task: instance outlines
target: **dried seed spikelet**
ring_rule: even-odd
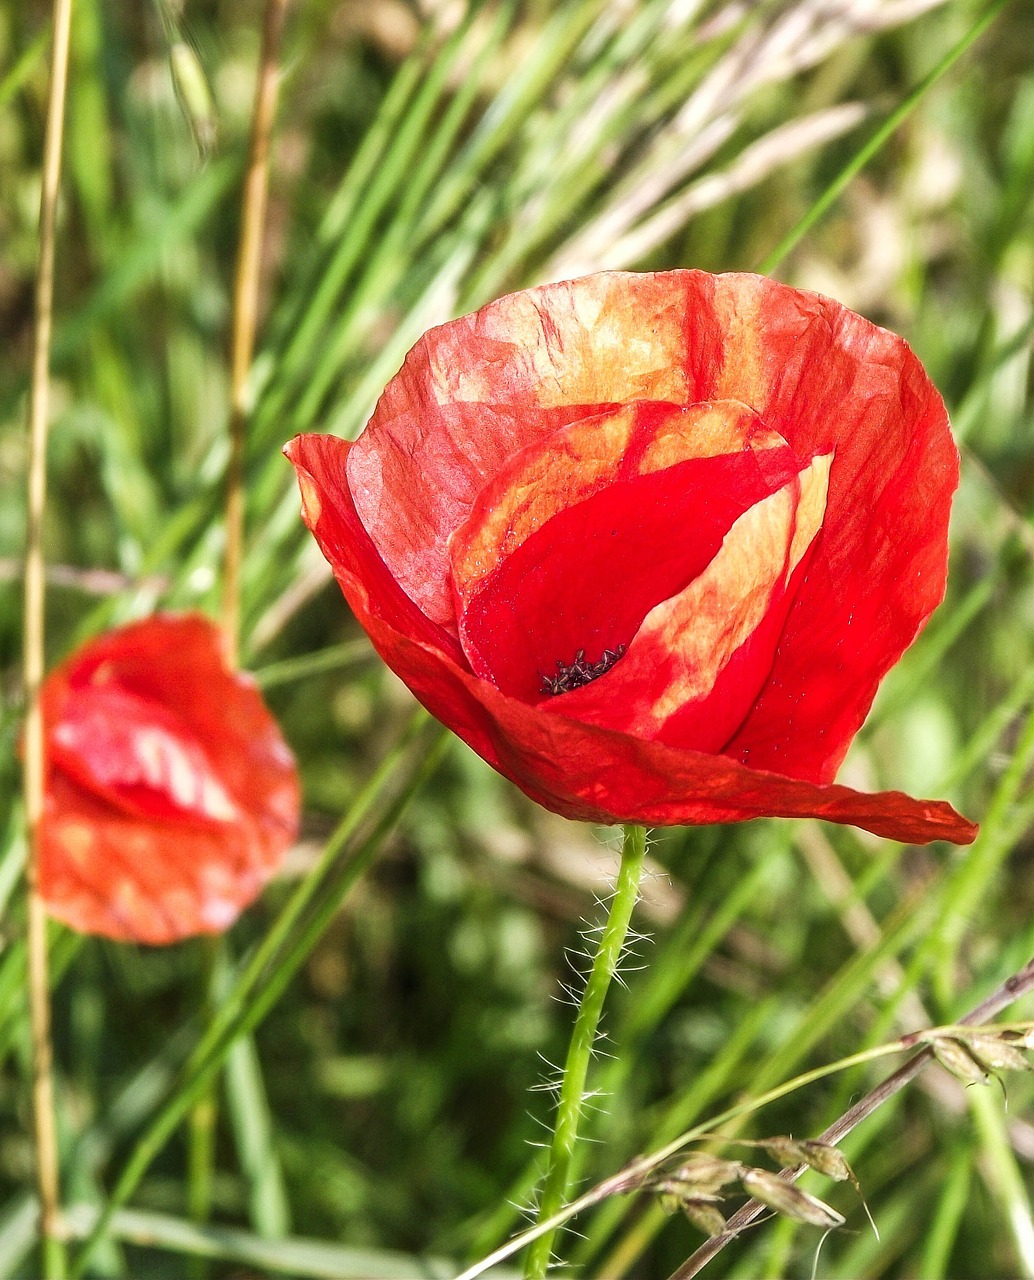
[[[769,1139],[759,1140],[756,1145],[766,1152],[784,1168],[789,1168],[808,1163],[802,1151],[802,1143],[787,1136],[780,1136]]]
[[[722,1213],[709,1202],[697,1199],[693,1199],[683,1202],[683,1209],[688,1219],[700,1230],[710,1237],[721,1235],[726,1229],[727,1223]]]
[[[829,1144],[810,1139],[795,1140],[786,1135],[761,1141],[758,1145],[765,1149],[783,1168],[791,1168],[803,1164],[836,1181],[851,1181],[857,1188],[857,1181],[846,1158],[837,1148]]]
[[[800,1222],[828,1229],[842,1225],[846,1219],[837,1211],[820,1199],[791,1185],[769,1170],[750,1168],[744,1171],[741,1180],[742,1186],[752,1197],[776,1212]]]
[[[964,1043],[977,1062],[990,1070],[1005,1070],[1032,1071],[1034,1067],[1015,1044],[1010,1044],[997,1035],[986,1033],[974,1033],[965,1037]]]
[[[714,1191],[735,1181],[741,1177],[744,1167],[740,1162],[702,1153],[698,1153],[691,1156],[669,1176],[683,1184],[695,1195]]]
[[[170,71],[176,95],[202,157],[207,157],[217,142],[218,134],[218,114],[212,90],[200,60],[191,45],[182,39],[175,39],[170,45],[168,54]]]
[[[988,1069],[977,1059],[964,1042],[954,1037],[941,1035],[932,1035],[929,1040],[934,1055],[944,1068],[967,1084],[986,1083],[989,1075]]]
[[[661,1208],[670,1215],[681,1208],[699,1229],[710,1235],[719,1234],[725,1229],[725,1218],[714,1206],[723,1200],[719,1189],[741,1178],[744,1168],[741,1163],[702,1153],[695,1153],[676,1169],[650,1181],[648,1185],[657,1195]]]
[[[676,1190],[672,1190],[666,1185],[658,1185],[656,1189],[657,1193],[657,1201],[661,1209],[666,1215],[671,1216],[680,1211],[684,1205],[684,1197]]]
[[[857,1194],[877,1240],[879,1240],[879,1232],[862,1192],[861,1184],[843,1153],[831,1144],[811,1139],[795,1140],[789,1137],[778,1137],[772,1139],[759,1141],[756,1145],[766,1150],[786,1169],[804,1164],[837,1182],[849,1181]]]
[[[674,1197],[680,1205],[688,1200],[693,1199],[716,1203],[722,1202],[723,1198],[717,1191],[700,1189],[694,1186],[688,1186],[676,1177],[663,1177],[651,1183],[651,1188],[662,1200]]]

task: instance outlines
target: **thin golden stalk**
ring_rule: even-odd
[[[279,49],[288,0],[267,0],[252,116],[248,158],[242,197],[241,224],[232,300],[230,375],[230,449],[226,481],[224,569],[221,620],[224,651],[228,663],[236,669],[240,662],[240,603],[245,519],[244,460],[249,410],[248,377],[252,363],[258,315],[262,249],[268,192],[270,139],[276,111],[279,84],[278,67]],[[208,1219],[216,1116],[215,1094],[211,1090],[195,1102],[189,1121],[191,1215],[200,1222]],[[209,990],[213,986],[219,948],[211,948],[208,953]]]
[[[71,0],[55,0],[53,14],[54,33],[43,163],[31,385],[30,390],[27,537],[25,573],[23,674],[26,708],[23,786],[28,856],[28,993],[33,1052],[33,1116],[45,1275],[50,1280],[64,1276],[66,1269],[59,1217],[59,1163],[55,1123],[46,910],[39,892],[39,832],[44,803],[45,749],[40,700],[44,668],[44,567],[42,529],[46,498],[46,458],[49,392],[49,365],[52,325],[56,212],[59,187],[70,34]]]
[[[244,505],[243,469],[248,411],[248,377],[252,361],[257,323],[262,247],[268,190],[270,141],[278,94],[278,55],[288,0],[267,0],[242,206],[242,222],[234,282],[230,382],[230,455],[228,464],[226,502],[226,535],[222,611],[222,626],[227,657],[232,666],[238,666],[240,642],[240,584],[243,555]]]
[[[921,1073],[934,1058],[933,1048],[929,1044],[857,1102],[819,1136],[818,1141],[831,1146],[839,1145],[850,1132]],[[668,1280],[691,1280],[723,1249],[765,1211],[765,1207],[751,1199],[730,1218],[725,1231],[707,1240],[670,1276]],[[1011,976],[958,1022],[959,1026],[982,1027],[1010,1004],[1034,990],[1034,958],[1019,971]],[[804,1166],[782,1171],[779,1176],[788,1183],[796,1180],[804,1171]],[[900,1043],[918,1043],[923,1032],[904,1037]]]

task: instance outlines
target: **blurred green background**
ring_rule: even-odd
[[[740,4],[668,0],[310,1],[289,11],[267,231],[263,311],[249,442],[244,652],[299,759],[305,794],[304,834],[282,877],[232,931],[226,964],[247,953],[412,717],[412,698],[368,649],[302,524],[281,443],[304,428],[354,435],[407,349],[425,328],[514,287],[606,267],[752,269],[781,241],[890,112],[984,12],[967,0],[786,0]],[[973,849],[904,849],[850,830],[796,822],[654,832],[634,951],[607,1011],[580,1174],[594,1180],[737,1099],[917,1026],[955,1019],[1034,953],[1030,775],[1034,762],[1034,425],[1030,358],[1034,292],[1034,5],[1013,0],[778,268],[780,279],[825,292],[906,336],[946,398],[964,453],[948,600],[885,686],[840,779],[949,798],[985,828]],[[581,827],[540,811],[455,742],[260,1027],[232,1053],[215,1099],[211,1192],[182,1132],[160,1154],[92,1268],[95,1276],[450,1275],[422,1258],[475,1259],[524,1223],[551,1114],[548,1088],[574,1018],[568,987],[616,865],[615,833]],[[218,610],[230,288],[262,10],[257,2],[76,0],[58,253],[47,536],[49,660],[105,626],[163,607]],[[21,817],[17,796],[26,397],[48,58],[48,6],[34,1],[0,6],[0,794],[0,1049],[0,1276],[33,1275]],[[810,1176],[805,1183],[849,1217],[821,1248],[821,1277],[1034,1276],[1034,1090],[1025,1077],[970,1090],[936,1068],[844,1144],[881,1232],[876,1240],[852,1191]],[[124,1164],[202,1018],[213,958],[203,942],[150,952],[54,932],[55,1028],[66,1201],[88,1214]],[[699,1244],[699,1232],[642,1199],[620,1198],[586,1216],[561,1248],[574,1275],[664,1278]],[[819,1232],[779,1220],[749,1233],[706,1271],[741,1278],[811,1276]],[[815,1134],[889,1068],[879,1063],[814,1085],[751,1119],[743,1135]],[[327,1252],[292,1253],[287,1236],[327,1242]],[[189,1234],[199,1216],[237,1232]]]

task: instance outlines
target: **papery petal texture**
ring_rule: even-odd
[[[52,915],[83,932],[151,944],[171,943],[193,934],[223,932],[276,871],[297,833],[301,796],[293,757],[251,678],[226,668],[217,627],[199,615],[160,615],[116,630],[86,644],[48,676],[42,691],[47,773],[39,868],[41,893]]]
[[[665,824],[733,821],[765,815],[818,816],[907,841],[972,840],[977,829],[947,805],[890,792],[866,797],[832,781],[884,675],[913,639],[945,591],[949,505],[958,480],[958,459],[942,401],[905,342],[828,299],[754,276],[681,271],[648,275],[609,273],[514,294],[425,335],[411,352],[357,443],[313,435],[298,437],[285,450],[297,469],[305,518],[378,652],[429,709],[535,800],[573,818]]]

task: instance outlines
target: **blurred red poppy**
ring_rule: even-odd
[[[411,351],[357,443],[305,434],[286,446],[300,481],[304,516],[376,650],[432,712],[536,801],[573,819],[667,824],[737,821],[763,815],[817,816],[906,841],[972,841],[977,829],[945,803],[914,800],[896,791],[865,796],[832,781],[886,674],[945,593],[949,501],[958,481],[958,456],[941,399],[905,342],[832,301],[754,275],[663,274],[604,274],[514,294],[426,334]]]
[[[293,757],[252,680],[227,668],[217,627],[200,615],[158,616],[110,632],[86,644],[49,675],[41,692],[48,769],[40,845],[40,889],[50,913],[75,929],[118,939],[164,945],[194,934],[223,932],[261,891],[298,833],[299,786]]]

